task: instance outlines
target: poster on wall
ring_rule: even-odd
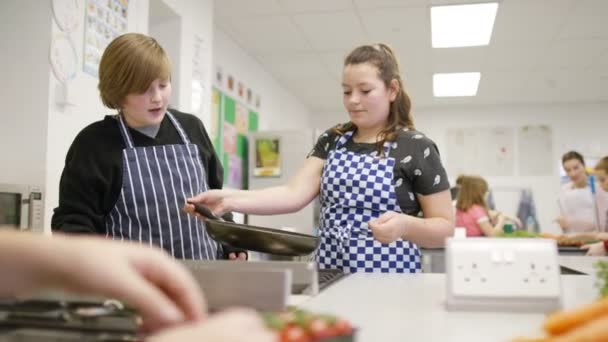
[[[552,134],[551,127],[543,125],[537,126],[524,126],[520,128],[518,133],[519,151],[519,174],[523,176],[530,176],[549,175],[553,173],[553,161]]]
[[[255,165],[253,173],[255,177],[275,177],[281,175],[280,154],[280,142],[279,138],[262,138],[258,137],[255,141]]]
[[[212,128],[210,130],[215,150],[222,163],[224,170],[224,186],[239,189],[247,189],[248,185],[249,169],[253,167],[249,165],[249,133],[257,132],[259,123],[259,114],[244,102],[236,97],[231,96],[229,92],[224,92],[213,86],[211,98],[211,124]]]
[[[247,134],[249,126],[249,113],[246,107],[240,104],[236,104],[236,112],[235,123],[237,130],[238,133],[243,134]]]
[[[232,124],[228,122],[224,122],[223,129],[223,151],[228,154],[236,154],[237,132],[236,127]]]
[[[78,66],[78,58],[75,45],[69,35],[63,32],[59,32],[54,36],[52,40],[49,54],[49,58],[53,74],[58,81],[65,84],[67,82],[75,78]]]
[[[229,187],[238,189],[242,188],[243,184],[243,175],[242,171],[243,165],[241,158],[236,155],[229,155],[228,160],[229,160],[227,185]]]
[[[513,128],[505,127],[480,127],[478,128],[464,128],[448,129],[446,137],[448,154],[447,165],[448,173],[455,177],[460,174],[479,174],[485,176],[510,176],[514,175],[515,156],[514,152],[515,142],[515,134]]]
[[[56,23],[60,30],[67,33],[73,32],[79,27],[81,18],[79,4],[78,0],[53,0],[52,4],[53,14]]]
[[[86,0],[85,38],[84,45],[84,52],[83,71],[93,76],[98,77],[98,73],[99,63],[104,50],[111,41],[118,36],[126,32],[128,27],[128,10],[129,0]]]

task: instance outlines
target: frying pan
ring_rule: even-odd
[[[319,243],[319,238],[312,235],[290,232],[282,230],[228,222],[218,217],[208,208],[198,204],[191,203],[194,207],[196,212],[204,218],[207,231],[214,240],[227,244],[233,247],[253,251],[277,255],[290,256],[296,256],[307,255],[313,252],[317,247]]]

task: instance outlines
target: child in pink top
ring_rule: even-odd
[[[488,187],[487,183],[483,178],[476,176],[462,176],[458,178],[461,182],[456,205],[456,226],[466,228],[467,236],[495,236],[503,232],[502,228],[506,218],[502,213],[498,213],[491,220],[485,197],[488,192]]]

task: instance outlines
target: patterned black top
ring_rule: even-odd
[[[402,212],[411,215],[417,215],[421,209],[415,194],[426,195],[448,190],[450,186],[446,172],[441,162],[439,152],[434,142],[418,131],[405,128],[399,130],[397,138],[392,144],[388,157],[395,158],[396,162],[394,169],[394,182],[398,202]],[[329,129],[320,136],[309,156],[314,156],[325,160],[332,149],[334,149],[339,138],[338,134]],[[361,154],[377,154],[377,145],[373,143],[355,143],[351,137],[343,146],[349,151]]]

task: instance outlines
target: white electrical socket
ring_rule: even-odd
[[[560,272],[556,240],[532,238],[479,238],[453,239],[447,241],[446,252],[447,306],[449,310],[535,311],[546,312],[561,308],[562,303]]]

